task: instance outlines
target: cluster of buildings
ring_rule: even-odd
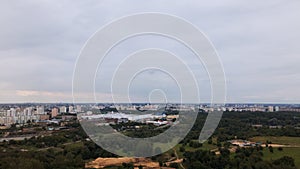
[[[226,105],[219,108],[218,110],[232,112],[241,112],[245,111],[252,112],[273,112],[282,111],[282,110],[279,106],[267,105],[258,105],[238,104],[232,105],[234,104],[228,104],[230,105]],[[205,108],[200,108],[202,109],[206,112],[213,111],[211,110],[213,109],[204,107]]]
[[[280,105],[266,104],[227,104],[219,107],[218,110],[230,112],[245,112],[243,111],[252,112],[276,112],[283,111],[296,112],[300,112],[300,105],[296,105],[284,104]],[[200,109],[206,112],[209,112],[214,110],[208,105],[207,105],[200,105]]]
[[[47,105],[43,104],[29,105],[0,105],[0,126],[9,126],[13,124],[25,124],[28,122],[36,122],[46,120],[50,120],[58,116],[63,113],[67,113],[76,114],[79,112],[85,112],[84,116],[82,118],[91,119],[95,118],[110,119],[121,121],[122,120],[137,121],[141,121],[145,122],[148,121],[159,125],[167,122],[153,122],[154,114],[136,115],[130,114],[131,111],[135,111],[137,110],[141,111],[158,112],[171,112],[192,111],[203,112],[208,113],[215,110],[221,111],[236,112],[241,112],[246,111],[255,112],[259,111],[264,112],[272,112],[285,111],[300,112],[300,105],[294,105],[284,104],[280,105],[264,104],[232,104],[220,105],[216,107],[218,108],[213,107],[209,104],[164,104],[149,104],[145,103],[137,104],[108,104],[100,104],[96,105],[90,104],[83,104],[74,106],[69,104],[51,104]],[[102,114],[105,109],[105,113],[110,112],[114,112],[106,114],[90,115],[87,113],[90,108],[97,110]],[[119,112],[126,112],[126,114],[122,113],[116,113]]]
[[[93,114],[93,112],[89,111],[86,113],[82,114],[78,116],[79,120],[95,121],[99,122],[97,124],[102,126],[103,125],[115,124],[119,123],[136,122],[142,123],[151,124],[158,126],[169,124],[173,119],[177,119],[180,115],[167,115],[162,113],[148,114],[128,114],[117,112],[118,113],[112,112],[104,114]]]
[[[0,126],[10,127],[13,124],[17,124],[22,125],[31,122],[37,122],[49,120],[54,119],[61,114],[66,113],[75,113],[82,110],[81,109],[80,105],[75,108],[72,106],[60,106],[46,107],[41,105],[39,106],[31,106],[27,107],[21,106],[15,106],[8,108],[1,108],[0,111]]]
[[[228,142],[235,146],[242,147],[252,147],[259,146],[263,143],[259,142],[253,142],[246,140],[232,140],[228,141]]]

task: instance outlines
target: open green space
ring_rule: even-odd
[[[293,146],[300,147],[300,137],[294,137],[280,136],[276,137],[272,136],[261,136],[257,137],[254,137],[248,140],[250,140],[250,141],[266,143],[268,141],[274,143],[272,144],[277,144],[288,145]]]
[[[274,148],[274,152],[272,153],[266,148],[264,148],[263,153],[263,160],[267,160],[270,161],[278,159],[284,156],[288,156],[292,157],[295,161],[295,166],[296,164],[297,168],[300,168],[300,148],[290,147],[286,148],[282,148],[284,149],[281,151],[280,151],[276,148]]]

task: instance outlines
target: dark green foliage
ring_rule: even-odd
[[[295,168],[295,166],[294,159],[291,157],[285,156],[281,158],[274,161],[273,160],[273,164],[279,168],[289,169],[290,168]]]
[[[173,168],[177,168],[175,169],[179,168],[179,167],[178,163],[171,163],[169,166]]]
[[[268,147],[270,152],[273,153],[274,151],[272,146],[270,146]]]
[[[190,169],[198,168],[221,169],[227,168],[234,169],[242,168],[249,169],[295,169],[294,159],[290,157],[284,157],[274,161],[271,163],[267,161],[263,161],[262,158],[263,155],[259,147],[255,147],[251,148],[238,148],[233,158],[230,158],[230,153],[228,149],[224,148],[220,148],[221,155],[216,155],[208,151],[198,150],[194,152],[188,152],[184,153],[185,160],[183,165]]]
[[[185,152],[185,149],[182,145],[179,150],[181,152]]]
[[[194,148],[198,148],[203,146],[203,144],[198,141],[190,141],[189,144],[189,146]]]
[[[207,143],[211,146],[217,145],[221,155],[216,155],[209,151],[200,150],[203,145],[197,141],[201,130],[205,121],[207,114],[203,113],[199,113],[195,124],[184,140],[181,141],[182,145],[179,150],[184,156],[183,164],[185,168],[198,169],[219,169],[230,168],[234,169],[239,168],[248,169],[296,169],[293,157],[283,157],[279,159],[274,159],[274,161],[263,161],[262,147],[260,146],[249,148],[238,148],[234,154],[229,152],[230,144],[226,141],[234,138],[245,139],[255,136],[300,136],[300,130],[296,130],[293,126],[299,124],[299,120],[292,118],[298,114],[287,112],[275,112],[271,113],[261,112],[225,112],[219,125],[213,136],[215,139],[210,138]],[[68,126],[76,129],[68,131],[61,131],[50,136],[39,137],[35,137],[21,141],[10,141],[0,143],[1,150],[5,149],[7,151],[0,151],[0,168],[7,169],[75,169],[83,168],[86,161],[101,157],[116,157],[116,156],[104,150],[91,141],[84,141],[87,137],[77,122]],[[142,127],[140,130],[133,128],[132,130],[126,131],[128,136],[145,138],[160,134],[168,128],[163,128],[155,130],[156,126],[146,125],[142,125],[138,123],[129,123],[125,125],[132,126],[138,125]],[[168,153],[152,157],[152,159],[159,162],[160,166],[164,166],[170,157],[176,155],[169,152]],[[138,150],[149,151],[148,147],[141,144],[139,145],[134,145]],[[34,149],[27,152],[22,152],[19,147],[33,147]],[[285,127],[277,129],[270,129],[267,125],[280,125]],[[186,144],[198,150],[188,152],[185,148]],[[133,168],[133,164],[129,163],[118,168]],[[122,125],[118,124],[113,127],[119,131],[122,131]],[[265,127],[255,128],[251,126],[253,124],[261,124]],[[152,151],[158,153],[162,151],[158,147]],[[178,168],[178,164],[174,163],[169,167]],[[267,146],[270,152],[274,151],[272,146]],[[71,146],[78,143],[83,143],[79,146]],[[276,121],[269,121],[276,117]],[[281,146],[277,150],[282,151]],[[14,130],[14,125],[13,127],[8,130]],[[269,140],[267,144],[272,144]],[[163,140],[167,142],[171,140]]]

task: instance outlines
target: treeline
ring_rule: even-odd
[[[104,150],[91,141],[84,141],[82,146],[64,145],[60,145],[56,148],[50,148],[33,151],[23,151],[20,149],[16,149],[8,151],[0,151],[0,168],[3,169],[79,169],[84,168],[85,162],[89,160],[95,159],[99,157],[116,157],[115,155],[108,152]],[[7,146],[13,146],[8,141]]]
[[[0,169],[80,169],[84,168],[85,162],[91,160],[95,159],[99,157],[116,157],[116,155],[108,152],[97,145],[91,141],[86,140],[87,138],[85,133],[79,125],[76,129],[69,131],[61,131],[53,134],[49,136],[40,136],[22,140],[18,141],[11,140],[9,141],[5,141],[0,143]]]
[[[292,157],[285,156],[279,159],[270,162],[262,160],[263,154],[261,146],[254,148],[238,148],[235,154],[232,158],[228,149],[224,148],[220,148],[220,155],[215,155],[215,153],[208,151],[198,150],[194,152],[188,152],[184,153],[184,161],[183,163],[186,168],[191,169],[249,169],[296,169],[294,161]]]
[[[221,120],[216,130],[213,135],[213,137],[217,137],[219,142],[221,142],[235,138],[246,139],[256,136],[281,136],[300,137],[300,129],[296,127],[300,125],[300,117],[299,113],[295,112],[224,112]],[[189,139],[190,140],[198,139],[199,135],[207,117],[207,113],[199,113],[196,121],[192,129],[189,133],[185,140],[187,143]],[[271,128],[269,127],[274,125],[282,126],[279,128]],[[262,127],[254,127],[255,124],[262,124]]]

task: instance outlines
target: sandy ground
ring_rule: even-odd
[[[160,168],[158,162],[154,162],[149,159],[143,158],[134,158],[125,157],[121,158],[98,158],[95,160],[86,164],[85,167],[86,168],[103,168],[109,166],[121,166],[123,162],[124,163],[133,163],[135,167],[136,165],[137,167],[141,165],[142,166],[145,168],[153,169]]]
[[[139,166],[143,166],[144,169],[172,169],[174,168],[166,167],[160,167],[158,162],[153,162],[151,159],[147,158],[137,158],[124,157],[120,158],[97,158],[96,160],[86,163],[85,168],[97,168],[97,169],[106,167],[111,166],[122,166],[122,163],[133,163],[136,169],[138,169]],[[171,164],[172,163],[177,163],[181,164],[183,160],[184,159],[177,159],[175,158],[174,160],[167,162],[166,161],[167,166]]]
[[[292,147],[294,146],[287,145],[273,144],[268,144],[268,146],[277,147]],[[266,144],[263,144],[260,146],[265,147],[266,147]]]

